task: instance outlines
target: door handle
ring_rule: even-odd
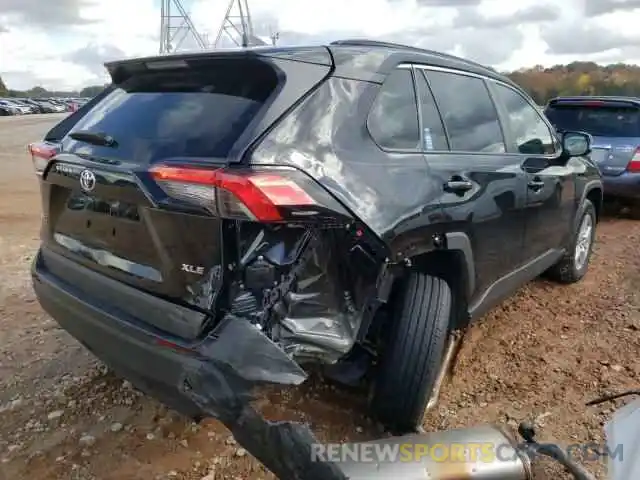
[[[467,192],[473,188],[473,184],[471,181],[463,179],[462,177],[454,177],[446,182],[444,186],[444,190],[448,192],[455,193],[459,194]]]
[[[535,180],[531,180],[528,184],[529,189],[530,189],[537,192],[543,188],[545,184],[544,182],[538,179],[533,179]]]

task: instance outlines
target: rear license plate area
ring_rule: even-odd
[[[117,200],[111,200],[88,195],[81,193],[72,193],[69,197],[66,206],[67,210],[74,212],[84,212],[89,216],[96,218],[110,218],[116,220],[126,220],[134,222],[140,222],[140,217],[137,205]]]
[[[69,237],[90,248],[102,249],[126,257],[133,256],[140,260],[150,260],[149,256],[156,257],[152,253],[152,249],[141,247],[149,245],[149,236],[145,224],[141,219],[140,213],[137,205],[78,192],[69,192],[64,206],[56,217],[53,229],[54,238]]]

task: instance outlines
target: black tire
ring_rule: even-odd
[[[395,311],[400,313],[395,319],[373,383],[370,401],[371,414],[388,429],[396,433],[414,432],[421,423],[429,396],[434,387],[442,362],[452,315],[452,295],[448,284],[440,278],[422,274],[414,273],[406,281],[404,292],[399,296]]]
[[[568,284],[575,283],[581,280],[587,272],[593,248],[595,238],[596,216],[595,208],[590,200],[586,198],[579,212],[578,219],[570,245],[562,259],[548,271],[548,276],[552,279],[561,283]],[[591,222],[591,230],[588,242],[586,258],[582,264],[579,264],[576,257],[576,250],[580,242],[580,230],[583,223],[588,216]]]

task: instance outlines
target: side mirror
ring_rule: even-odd
[[[574,157],[586,155],[591,152],[591,137],[588,133],[581,132],[564,131],[561,136],[563,152],[566,157]]]

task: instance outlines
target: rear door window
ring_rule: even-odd
[[[600,104],[594,103],[581,105],[573,104],[552,104],[546,109],[545,114],[555,128],[561,131],[584,131],[594,136],[615,137],[640,137],[640,109],[633,107]]]
[[[506,151],[505,144],[497,112],[484,81],[480,78],[454,73],[435,71],[427,71],[426,75],[429,82],[445,124],[451,145],[451,151],[490,153],[502,153]]]
[[[389,150],[418,150],[420,142],[418,111],[414,84],[411,70],[405,69],[399,69],[391,72],[380,89],[372,107],[368,120],[368,128],[372,137],[379,147]]]
[[[225,158],[277,86],[276,72],[266,64],[249,65],[246,60],[241,63],[220,61],[215,67],[175,71],[162,71],[139,74],[118,85],[73,126],[69,133],[80,131],[106,134],[114,138],[117,143],[115,147],[98,146],[66,137],[63,143],[64,150],[145,165],[167,158]]]

